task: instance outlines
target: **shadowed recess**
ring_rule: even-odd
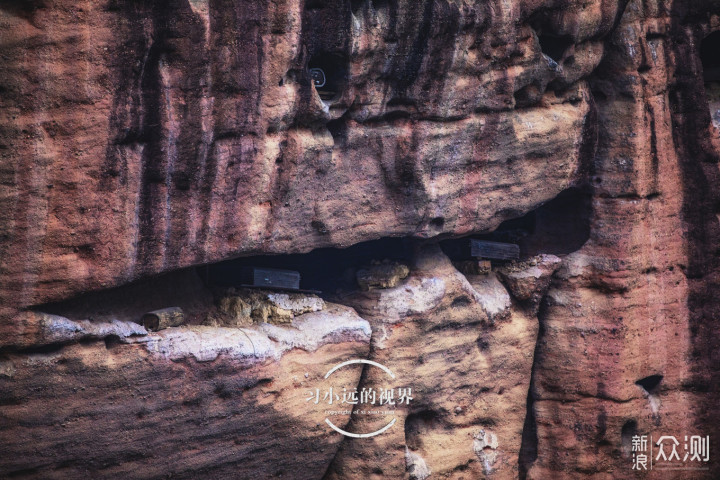
[[[478,239],[519,245],[522,258],[541,254],[565,255],[578,250],[587,242],[590,235],[590,221],[592,212],[591,195],[586,189],[573,187],[560,193],[557,197],[525,215],[503,222],[494,232],[472,236]],[[452,260],[464,260],[469,258],[467,249],[468,243],[467,238],[446,240],[440,243],[444,251]]]
[[[657,374],[648,376],[636,381],[636,385],[640,386],[645,391],[649,394],[655,393],[659,386],[664,376]]]
[[[637,423],[635,420],[629,420],[623,424],[621,431],[621,440],[622,450],[625,455],[628,456],[631,454],[632,448],[632,437],[638,434]]]

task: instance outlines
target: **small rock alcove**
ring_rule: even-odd
[[[67,318],[74,321],[86,320],[104,322],[117,320],[141,323],[153,331],[175,326],[206,324],[229,289],[243,289],[251,298],[255,292],[269,291],[291,294],[295,292],[316,298],[320,296],[329,301],[334,301],[343,294],[363,288],[362,271],[369,271],[370,276],[375,272],[380,277],[394,269],[401,268],[401,279],[406,277],[414,249],[413,240],[405,238],[387,238],[360,243],[344,249],[334,248],[317,249],[307,253],[251,256],[171,272],[155,277],[150,277],[115,288],[86,294],[56,303],[38,305],[32,310]],[[269,270],[277,272],[281,276],[297,276],[292,286],[280,285],[276,288],[269,288],[252,281],[248,275]],[[247,285],[259,287],[247,290]],[[376,288],[388,288],[387,284]],[[370,280],[370,289],[374,286]]]
[[[659,386],[663,378],[663,375],[655,374],[641,379],[635,382],[635,384],[641,387],[646,394],[651,395],[656,394]]]
[[[322,52],[315,55],[309,60],[308,65],[310,76],[319,95],[322,100],[327,102],[337,100],[341,95],[347,83],[347,60],[343,54]]]
[[[529,257],[540,254],[565,255],[579,250],[589,238],[591,227],[590,222],[592,211],[590,191],[582,188],[571,188],[562,192],[554,199],[522,216],[505,221],[494,232],[473,236],[473,238],[489,241],[519,245],[521,257]],[[441,241],[442,249],[452,260],[465,260],[467,238]]]
[[[720,128],[720,53],[720,31],[716,31],[707,36],[702,42],[700,50],[700,55],[703,68],[703,74],[709,110],[712,123],[716,128]]]
[[[201,275],[209,285],[230,285],[243,282],[240,276],[247,267],[257,267],[300,272],[300,289],[320,292],[325,296],[331,296],[338,290],[351,290],[357,288],[355,275],[358,269],[375,261],[389,260],[408,264],[412,255],[411,241],[403,238],[384,238],[378,240],[360,243],[344,249],[330,248],[317,249],[305,254],[271,255],[244,257],[199,268]]]
[[[350,2],[331,2],[324,0],[308,0],[302,13],[302,33],[303,57],[305,61],[306,74],[323,102],[329,104],[339,101],[348,83],[349,62],[352,42],[352,14]]]
[[[642,389],[643,393],[647,397],[654,421],[659,426],[660,419],[659,412],[661,404],[659,396],[661,383],[664,377],[660,374],[654,374],[635,381],[635,384]]]

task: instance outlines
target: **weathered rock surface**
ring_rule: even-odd
[[[400,0],[394,1],[48,0],[0,2],[0,373],[0,475],[33,478],[240,478],[423,478],[631,478],[631,435],[711,435],[709,470],[648,472],[638,479],[719,478],[720,398],[720,256],[720,134],[713,124],[719,82],[705,75],[720,62],[706,58],[708,35],[720,29],[720,4],[715,0]],[[334,303],[284,325],[199,326],[217,306],[193,267],[240,256],[305,252],[321,247],[344,247],[383,237],[441,238],[486,232],[550,203],[554,208],[536,211],[534,231],[517,241],[529,255],[555,255],[562,261],[465,277],[432,247],[417,255],[409,277],[393,288],[343,294],[341,302],[360,312]],[[350,358],[370,358],[390,366],[416,394],[416,402],[397,410],[397,423],[380,437],[344,440],[326,427],[322,410],[305,399],[331,366]],[[150,333],[134,322],[145,312],[177,305],[187,314],[188,326]],[[342,369],[337,382],[364,387],[383,384],[377,370]],[[323,68],[330,82],[317,92],[307,68]],[[361,431],[375,421],[339,416],[338,424]],[[560,195],[577,186],[587,210]],[[243,304],[220,307],[242,313]]]
[[[307,401],[307,391],[326,373],[326,365],[338,364],[349,357],[367,357],[371,327],[346,306],[300,316],[288,326],[263,325],[246,328],[178,327],[147,335],[141,326],[130,323],[101,324],[90,327],[87,322],[74,322],[64,318],[39,315],[40,330],[46,333],[35,345],[53,341],[52,348],[16,351],[3,355],[0,365],[0,433],[2,442],[1,475],[40,478],[190,478],[224,476],[235,478],[315,478],[332,460],[341,437],[327,434],[323,412]],[[341,370],[335,380],[357,385],[361,370]]]
[[[284,293],[250,289],[236,289],[232,288],[223,293],[219,301],[219,314],[212,315],[206,320],[206,324],[214,326],[240,326],[249,325],[254,322],[289,323],[297,316],[307,313],[321,311],[325,306],[325,302],[316,295],[300,293]]]
[[[473,298],[481,307],[491,322],[507,319],[510,314],[511,302],[511,298],[507,290],[497,278],[496,274],[492,273],[487,275],[465,275],[475,290]]]
[[[34,347],[75,342],[86,340],[101,340],[107,337],[128,338],[135,336],[144,336],[149,333],[143,326],[133,322],[115,320],[108,322],[99,322],[87,320],[74,321],[64,317],[40,312],[26,312],[16,317],[15,322],[18,327],[17,331],[22,333],[6,335],[0,341],[0,347],[5,348],[26,349]]]
[[[391,288],[396,286],[409,275],[409,270],[406,265],[396,262],[387,262],[378,262],[369,266],[364,267],[357,271],[356,276],[358,284],[361,289],[366,291],[375,288]]]
[[[600,61],[603,48],[599,38],[610,31],[621,7],[612,1],[586,11],[581,0],[566,1],[562,11],[552,2],[444,2],[407,0],[377,4],[367,1],[318,2],[245,0],[238,2],[173,0],[143,4],[128,0],[56,0],[20,6],[14,2],[1,8],[3,91],[0,130],[2,160],[0,304],[19,308],[63,299],[82,292],[120,285],[143,276],[248,253],[291,253],[323,246],[345,246],[385,236],[431,237],[443,233],[460,234],[495,228],[502,221],[550,199],[577,181],[595,142],[592,97],[584,79]],[[317,64],[342,78],[336,99],[323,102],[310,82],[307,66]],[[551,67],[539,41],[539,32],[568,37],[568,51]],[[570,86],[562,92],[547,89],[554,80]],[[534,31],[530,18],[543,19]]]
[[[509,309],[503,321],[491,322],[481,299],[497,293],[485,284],[469,282],[438,249],[428,248],[419,253],[406,284],[393,289],[358,292],[354,298],[348,297],[344,300],[370,321],[373,331],[370,359],[391,367],[402,386],[412,388],[413,401],[408,405],[398,405],[395,415],[397,423],[382,435],[365,439],[346,438],[326,477],[331,479],[354,478],[373,478],[379,469],[386,478],[402,478],[406,474],[422,479],[428,470],[433,478],[482,478],[486,474],[508,479],[517,476],[518,460],[537,330],[537,320],[526,316],[522,309]],[[388,420],[354,416],[348,427],[349,431],[372,432]],[[359,388],[380,388],[387,381],[384,373],[377,369],[366,369]],[[477,438],[487,434],[495,437],[492,454],[476,448]],[[435,294],[422,299],[412,285],[437,284]],[[401,319],[386,315],[387,311],[403,312]],[[413,308],[400,307],[403,303]]]
[[[561,264],[561,259],[554,255],[543,255],[545,254],[520,262],[512,262],[497,269],[498,273],[509,290],[515,298],[522,302],[527,302],[535,311],[541,300],[546,294],[552,280],[552,276]]]
[[[535,424],[521,454],[529,478],[577,478],[579,474],[595,478],[712,478],[720,472],[718,464],[688,465],[709,470],[633,472],[627,468],[631,462],[630,437],[635,434],[676,436],[709,435],[717,446],[718,430],[718,369],[707,363],[717,358],[718,303],[710,293],[716,290],[718,225],[716,214],[718,170],[718,131],[712,126],[705,96],[698,49],[705,35],[719,27],[717,2],[630,2],[607,47],[604,61],[592,80],[602,132],[594,165],[591,234],[585,246],[566,257],[540,311],[540,330],[531,391],[530,425]],[[661,380],[650,396],[637,382],[657,375]]]

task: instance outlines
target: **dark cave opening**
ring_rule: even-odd
[[[352,12],[356,14],[357,14],[365,4],[367,0],[350,0],[351,8]]]
[[[208,313],[215,309],[218,300],[228,288],[251,284],[247,276],[249,268],[278,270],[283,274],[299,275],[299,290],[292,288],[278,288],[274,290],[291,292],[295,291],[313,293],[329,300],[339,293],[356,290],[360,287],[357,274],[360,269],[374,263],[388,262],[409,265],[414,252],[414,239],[387,237],[382,239],[360,243],[344,249],[332,248],[321,248],[302,254],[287,254],[248,256],[207,265],[187,268],[139,280],[122,286],[100,291],[86,293],[67,300],[35,306],[33,310],[76,320],[107,321],[119,320],[143,323],[143,318],[156,317],[161,314],[167,316],[170,321],[178,317],[178,324],[201,324],[207,317]]]
[[[562,192],[554,199],[535,210],[536,229],[531,235],[521,238],[519,243],[522,251],[529,256],[544,253],[559,255],[564,255],[572,253],[580,249],[589,239],[591,231],[592,203],[592,196],[590,191],[584,188],[571,188]]]
[[[700,57],[703,68],[703,77],[711,119],[713,124],[716,128],[720,128],[720,31],[716,31],[707,36],[701,43],[700,52]]]
[[[88,292],[69,299],[35,306],[32,310],[52,315],[56,315],[76,321],[89,320],[93,322],[130,321],[141,323],[144,315],[168,308],[180,308],[184,314],[185,323],[196,324],[203,320],[206,312],[211,309],[214,303],[212,292],[206,288],[195,268],[187,268],[145,278],[121,286],[98,291]]]
[[[331,295],[338,290],[351,290],[357,288],[355,274],[358,269],[374,261],[389,260],[407,264],[411,261],[413,249],[412,240],[405,238],[386,238],[360,243],[344,249],[330,248],[317,249],[304,254],[266,255],[239,258],[214,264],[199,268],[200,274],[208,285],[231,286],[243,283],[242,273],[244,268],[251,267],[295,271],[300,273],[300,288],[304,290],[317,291],[324,295]]]
[[[546,34],[537,35],[542,52],[554,61],[559,63],[562,59],[565,53],[573,43],[569,37],[563,36],[557,36]]]
[[[331,101],[337,99],[342,93],[345,87],[347,80],[347,60],[345,56],[339,53],[319,52],[311,57],[308,63],[309,72],[314,85],[321,99],[325,101]]]
[[[629,457],[632,451],[632,438],[638,434],[638,426],[636,420],[629,420],[624,423],[621,429],[621,440],[622,450],[625,455]]]
[[[324,0],[306,0],[305,7],[306,10],[318,10],[323,9],[327,7],[327,2]]]
[[[591,195],[587,189],[574,187],[560,193],[557,197],[525,215],[505,221],[494,232],[471,236],[476,239],[518,245],[521,257],[525,258],[541,254],[565,255],[579,250],[589,238],[591,229],[590,221],[592,212]],[[441,241],[441,248],[453,260],[466,260],[470,258],[467,238]]]
[[[635,382],[639,386],[648,394],[655,394],[663,378],[663,375],[656,374],[645,377]]]

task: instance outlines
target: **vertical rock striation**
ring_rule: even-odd
[[[718,323],[720,277],[718,92],[720,88],[720,4],[713,0],[341,0],[155,0],[11,0],[0,3],[0,411],[0,474],[28,478],[140,478],[216,476],[318,478],[632,478],[632,435],[710,435],[712,461],[705,470],[639,473],[637,478],[718,478],[720,390]],[[300,254],[327,247],[342,248],[390,236],[408,239],[410,269],[386,261],[379,246],[374,259],[402,270],[391,282],[368,282],[369,291],[325,292],[329,309],[285,315],[288,323],[274,326],[246,316],[234,324],[206,321],[218,298],[193,267],[262,254]],[[415,402],[398,409],[395,427],[372,439],[343,438],[326,428],[322,411],[305,398],[329,368],[350,357],[387,363],[416,394]],[[444,239],[490,233],[510,220],[533,226],[516,240],[527,255],[486,275],[462,275],[435,244]],[[138,313],[176,305],[187,313],[190,324],[151,334],[135,322]],[[347,370],[337,381],[367,389],[382,384],[376,371]],[[374,421],[345,415],[341,425],[362,430]],[[325,83],[315,85],[310,69],[322,69]],[[344,284],[345,273],[325,282]]]

